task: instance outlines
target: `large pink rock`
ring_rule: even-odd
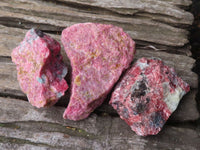
[[[67,69],[63,62],[62,57],[60,54],[60,44],[49,36],[40,31],[41,30],[31,29],[27,33],[24,39],[17,48],[14,49],[11,55],[12,57],[12,61],[17,65],[18,75],[18,79],[20,86],[22,90],[27,96],[30,103],[34,106],[39,107],[50,106],[56,103],[59,98],[61,97],[68,88],[68,86],[64,78],[67,73]]]
[[[66,52],[71,62],[72,68],[72,92],[69,104],[63,115],[64,119],[76,120],[80,120],[86,118],[96,107],[100,106],[116,82],[119,78],[122,72],[129,67],[129,65],[133,59],[133,57],[135,50],[135,44],[133,40],[120,28],[112,25],[108,25],[91,23],[84,23],[80,24],[76,24],[62,31],[62,42],[64,46]]]
[[[121,80],[117,85],[112,95],[110,102],[114,109],[116,109],[120,116],[131,128],[134,131],[139,135],[143,136],[156,134],[160,131],[170,115],[174,112],[177,107],[182,96],[187,93],[190,89],[189,85],[176,75],[174,69],[167,66],[159,59],[155,59],[140,58],[134,65],[130,70],[128,70]]]

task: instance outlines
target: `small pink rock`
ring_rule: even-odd
[[[30,29],[27,33],[24,39],[18,47],[14,49],[11,55],[12,57],[12,61],[17,65],[18,75],[18,79],[20,86],[22,90],[27,96],[30,103],[34,106],[38,107],[50,106],[55,104],[61,96],[63,96],[65,91],[69,88],[64,78],[67,73],[67,68],[64,64],[60,52],[60,44],[49,36],[45,34],[39,30],[35,29]]]
[[[114,109],[116,109],[120,116],[131,128],[134,131],[139,135],[143,136],[156,134],[160,131],[170,115],[174,112],[178,105],[180,100],[190,89],[189,85],[176,75],[173,68],[171,68],[163,64],[163,62],[159,59],[155,59],[140,58],[134,65],[130,70],[128,70],[121,80],[117,85],[112,95],[110,102]]]
[[[80,120],[86,118],[96,107],[100,106],[105,99],[107,95],[111,90],[114,85],[118,80],[122,72],[129,67],[129,65],[133,59],[134,54],[135,50],[135,44],[133,40],[125,33],[124,33],[123,29],[112,25],[108,25],[91,23],[84,23],[80,24],[76,24],[70,27],[65,29],[62,33],[62,42],[64,46],[66,52],[71,62],[72,68],[72,92],[69,104],[63,115],[64,119],[76,120]]]

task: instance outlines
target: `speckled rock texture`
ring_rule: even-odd
[[[81,24],[76,24],[70,27],[63,30],[61,39],[64,46],[66,52],[71,62],[72,70],[72,85],[70,101],[68,106],[64,113],[63,117],[66,119],[75,120],[80,120],[86,118],[96,107],[100,106],[105,99],[107,95],[111,90],[114,85],[118,80],[122,72],[129,67],[129,65],[133,59],[135,51],[135,44],[133,40],[122,30],[124,29],[111,25],[100,24],[90,23],[83,23]]]
[[[31,104],[39,108],[41,107],[50,106],[56,103],[60,97],[64,95],[64,92],[69,88],[64,78],[67,73],[67,67],[63,64],[63,59],[60,53],[60,44],[55,40],[50,37],[39,30],[35,29],[30,29],[27,33],[24,39],[19,46],[14,49],[11,55],[12,57],[12,61],[17,65],[18,75],[18,80],[21,88],[24,93],[27,94],[28,99]]]
[[[117,85],[112,95],[110,102],[114,109],[116,109],[120,116],[131,128],[134,131],[139,135],[145,136],[148,135],[155,135],[160,131],[170,115],[174,112],[178,105],[180,100],[190,89],[189,85],[183,81],[180,77],[177,76],[173,68],[166,66],[160,59],[154,58],[149,59],[145,58],[141,58],[127,71],[121,80]]]

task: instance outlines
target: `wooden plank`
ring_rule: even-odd
[[[172,4],[175,5],[185,7],[189,6],[193,3],[192,2],[191,0],[160,0],[163,1],[167,1]]]
[[[181,0],[177,1],[167,0],[145,0],[141,1],[133,0],[126,0],[122,2],[119,0],[104,0],[100,1],[96,0],[89,0],[85,1],[79,0],[59,0],[49,1],[50,3],[49,2],[40,0],[41,1],[35,0],[26,0],[25,4],[23,0],[13,0],[12,2],[8,2],[6,0],[2,0],[2,2],[6,2],[6,3],[1,3],[3,6],[12,6],[13,4],[17,4],[16,8],[18,8],[27,9],[28,5],[35,5],[35,6],[39,4],[41,5],[45,5],[50,8],[55,8],[55,10],[51,9],[51,11],[58,13],[58,8],[60,9],[64,8],[64,7],[68,9],[68,12],[73,10],[79,13],[81,8],[82,12],[91,13],[95,12],[95,14],[104,14],[106,13],[114,15],[113,11],[114,12],[126,15],[128,18],[127,14],[137,16],[138,14],[142,15],[143,14],[149,14],[152,16],[158,17],[157,21],[161,21],[170,24],[168,23],[173,23],[183,25],[183,24],[187,25],[191,25],[193,20],[193,17],[191,13],[182,9],[183,7],[187,7],[191,4],[191,0],[187,0],[183,1]],[[38,7],[34,9],[40,10],[38,8],[42,8],[39,6],[36,6]],[[175,6],[179,5],[181,8]],[[6,5],[7,2],[10,5]],[[45,7],[44,10],[48,10]],[[162,19],[161,16],[165,16]],[[153,3],[155,5],[150,5]],[[65,6],[63,7],[58,7],[60,6]],[[53,2],[53,6],[52,4],[51,2]],[[55,4],[57,4],[56,8]],[[67,12],[66,10],[63,12]],[[97,10],[102,9],[99,11]],[[31,10],[33,9],[32,7]]]
[[[136,59],[143,57],[158,57],[162,59],[165,63],[166,64],[170,66],[175,68],[176,72],[184,81],[188,82],[191,87],[193,88],[197,88],[198,86],[198,78],[197,74],[191,71],[192,68],[195,62],[195,60],[189,57],[180,55],[173,54],[169,54],[164,52],[157,52],[153,51],[139,50],[136,54]],[[15,66],[8,58],[8,60],[0,62],[0,76],[1,74],[0,83],[0,91],[9,90],[15,90],[20,91],[20,89],[17,83],[17,75]],[[69,64],[69,61],[63,49],[62,50],[62,54],[65,55],[65,59],[64,60],[66,64]]]
[[[174,54],[169,54],[165,52],[158,51],[154,51],[144,50],[139,49],[136,53],[136,58],[145,57],[159,57],[165,61],[168,66],[174,67],[178,75],[179,75],[186,81],[190,84],[192,88],[197,88],[198,86],[198,79],[197,75],[193,72],[190,70],[192,69],[195,62],[195,60],[189,57],[185,56],[178,55]],[[0,38],[2,42],[1,41],[0,48],[0,56],[3,56],[10,57],[13,47],[14,48],[18,45],[20,41],[22,41],[25,35],[26,31],[26,30],[15,28],[9,28],[4,26],[0,26]],[[64,51],[62,47],[62,55],[64,56],[64,60],[66,64],[69,64],[69,62],[65,52]],[[51,33],[51,36],[60,42],[60,36],[58,35],[52,35]],[[7,67],[11,69],[13,69],[13,68],[12,64],[8,62]],[[13,78],[15,73],[13,73]],[[10,66],[10,67],[8,66],[9,64]],[[10,74],[10,73],[11,72],[7,73]]]
[[[8,27],[0,25],[0,56],[6,56],[6,57],[10,56],[11,53],[13,48],[15,48],[23,39],[27,31],[27,30],[16,28]],[[163,46],[156,50],[157,46],[152,46],[152,44],[150,43],[146,43],[140,42],[142,46],[138,46],[138,44],[136,45],[138,50],[141,49],[153,50],[162,51],[167,51],[178,52],[182,54],[189,55],[191,55],[191,53],[187,47],[186,47],[184,51],[183,48],[178,49],[177,47],[175,51],[172,47],[168,47]],[[49,34],[57,40],[60,41],[60,36],[59,34],[55,35],[56,34]],[[167,48],[168,50],[165,49]]]
[[[0,23],[4,25],[25,28],[29,28],[39,26],[43,30],[54,31],[62,31],[62,29],[73,24],[83,22],[96,22],[112,24],[122,27],[133,39],[140,41],[144,41],[167,46],[178,47],[182,47],[188,44],[188,36],[187,38],[189,32],[185,29],[181,29],[181,24],[191,25],[193,20],[193,16],[189,13],[169,3],[161,1],[152,1],[152,3],[156,3],[158,5],[149,5],[151,1],[147,1],[139,2],[142,4],[135,5],[135,3],[131,3],[131,7],[136,6],[142,13],[135,13],[138,15],[136,17],[128,16],[121,16],[117,13],[109,12],[103,10],[98,12],[93,12],[93,8],[90,12],[85,5],[83,12],[80,7],[76,8],[73,4],[74,7],[70,7],[61,5],[57,5],[47,2],[35,1],[37,0],[22,2],[24,1],[15,0],[11,1],[2,0],[0,3]],[[147,7],[151,6],[152,14],[149,12],[143,13],[149,9],[143,8],[142,5]],[[108,1],[111,3],[117,5],[115,6],[118,10],[119,1]],[[130,10],[125,7],[129,7],[127,0],[124,10]],[[106,6],[106,1],[102,1],[97,3],[104,3]],[[177,27],[173,27],[172,25],[177,25]],[[167,14],[162,14],[163,11]],[[156,47],[160,47],[157,44]],[[92,7],[93,3],[90,4]],[[175,47],[173,50],[176,51]],[[71,3],[73,1],[68,1]],[[81,4],[80,2],[76,2]],[[155,6],[156,8],[152,8]]]
[[[116,2],[112,3],[114,1],[110,0],[103,0],[100,2],[97,0],[61,0],[59,1],[69,2],[73,2],[83,4],[85,4],[99,6],[104,5],[105,7],[105,4],[109,3],[112,6],[106,6],[108,7],[122,7],[124,8],[125,6],[133,8],[138,7],[133,5],[139,5],[140,4],[140,1],[139,4],[136,3],[139,1],[134,0],[124,0],[123,3],[119,0],[115,0],[115,1]],[[192,2],[191,0],[157,0],[162,4],[161,2],[168,4],[176,5],[181,6],[189,6],[193,3]],[[143,0],[141,3],[146,3],[144,2],[149,2],[150,0]],[[150,1],[153,2],[157,2],[156,0],[152,0]],[[160,12],[163,13],[165,12]],[[132,4],[133,2],[134,4]],[[148,7],[150,7],[149,5]]]
[[[191,4],[191,0],[181,1],[180,0],[176,2],[175,1],[165,0],[145,0],[141,1],[133,0],[124,0],[123,2],[120,0],[114,0],[116,1],[110,0],[100,0],[102,1],[94,0],[70,0],[59,0],[64,2],[69,3],[79,4],[93,6],[104,8],[114,11],[121,14],[127,14],[131,15],[142,12],[142,13],[146,12],[147,13],[159,14],[167,16],[172,16],[177,18],[186,17],[186,13],[191,19],[191,14],[188,13],[183,11],[182,9],[175,7],[175,5],[183,6],[187,6]]]
[[[10,62],[10,60],[5,59],[3,62],[3,59],[0,63],[0,94],[20,98],[27,99],[25,95],[20,89],[17,79],[17,72],[14,64]],[[172,116],[172,117],[171,121],[173,122],[191,120],[195,120],[199,118],[199,114],[196,105],[195,97],[196,97],[197,90],[192,90],[191,92],[184,97],[180,104],[180,105],[177,110]],[[97,108],[97,112],[103,113],[107,113],[112,115],[116,115],[116,113],[112,108],[112,107],[108,105],[108,102],[98,109]],[[63,106],[67,106],[70,94],[68,91],[67,94],[63,97],[61,99],[58,103],[57,105]],[[185,80],[185,77],[181,75],[182,76]],[[186,76],[187,78],[187,74],[185,74]],[[164,56],[168,57],[167,55]],[[183,69],[185,69],[184,66]],[[194,76],[196,75],[195,73]],[[68,82],[69,84],[69,79]]]
[[[14,64],[8,60],[7,59],[2,62],[0,62],[0,73],[1,71],[0,78],[0,94],[19,98],[27,99],[25,95],[20,89],[17,79],[17,74],[16,69]],[[173,122],[193,120],[195,120],[199,118],[199,114],[196,105],[195,97],[196,97],[197,90],[194,89],[184,97],[180,104],[180,105],[177,110],[172,116],[173,116],[171,120]],[[112,107],[108,105],[108,103],[107,101],[104,105],[99,108],[98,108],[96,112],[105,113],[112,114],[110,115],[114,115],[118,114],[114,111]],[[70,95],[69,91],[68,91],[65,96],[61,98],[61,99],[57,104],[57,105],[62,106],[67,106],[67,104],[69,100]],[[184,74],[187,75],[183,77],[181,73],[181,77],[185,79],[188,79],[186,78],[188,74]],[[170,56],[165,55],[167,59]],[[175,62],[171,65],[175,65],[177,63]],[[186,67],[186,65],[185,64],[185,68],[183,67],[184,70]],[[170,63],[166,61],[169,65]],[[150,56],[152,55],[148,55],[146,56]],[[179,74],[179,70],[177,70],[178,72]],[[192,75],[195,76],[196,74]],[[188,62],[187,66],[189,64]],[[69,84],[69,79],[68,82]]]
[[[62,114],[65,108],[59,107],[52,107],[48,109],[37,109],[31,106],[28,102],[11,99],[0,98],[0,106],[1,104],[0,113],[0,144],[3,148],[8,146],[10,149],[26,147],[36,147],[41,146],[43,150],[44,148],[55,149],[108,149],[147,150],[153,149],[157,150],[162,149],[181,149],[186,150],[191,149],[196,150],[200,148],[199,137],[199,133],[192,126],[188,128],[168,126],[166,125],[162,131],[156,136],[141,137],[136,135],[124,121],[117,117],[112,117],[108,116],[104,117],[97,116],[93,114],[87,119],[76,122],[62,119]]]

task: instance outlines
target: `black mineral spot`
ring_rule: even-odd
[[[148,102],[149,104],[150,99],[148,96],[146,99],[147,104]]]
[[[41,30],[37,29],[35,29],[36,34],[40,37],[43,37],[44,35],[44,34]]]
[[[53,54],[54,50],[51,48],[49,48],[52,54]]]
[[[147,90],[147,87],[144,81],[142,80],[139,85],[139,88],[132,91],[131,96],[131,100],[135,99],[134,98],[134,97],[139,98],[142,96],[145,96],[146,92],[144,91]]]
[[[140,114],[144,112],[146,108],[146,104],[145,104],[140,103],[136,104],[136,111],[139,115]]]
[[[61,58],[59,57],[62,55],[58,54],[56,56],[57,58]]]
[[[143,113],[147,108],[147,102],[143,101],[138,103],[137,103],[135,107],[131,107],[132,112],[135,116],[136,115]]]
[[[152,127],[159,128],[163,127],[163,126],[165,123],[165,121],[162,115],[162,112],[158,111],[159,112],[155,112],[151,114],[150,120],[150,124]]]
[[[169,74],[169,72],[164,72],[167,74]]]

